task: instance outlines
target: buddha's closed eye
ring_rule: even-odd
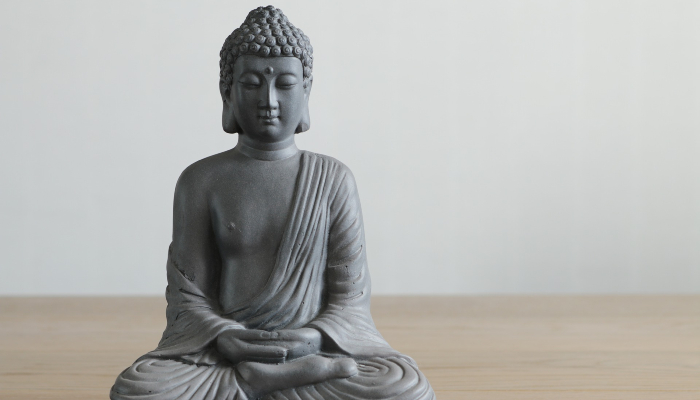
[[[257,88],[261,86],[261,80],[257,77],[254,75],[249,75],[242,77],[239,81],[239,82],[243,87],[248,88]]]
[[[290,74],[286,74],[277,78],[276,82],[276,86],[279,88],[284,89],[290,89],[294,87],[298,82],[295,76]]]

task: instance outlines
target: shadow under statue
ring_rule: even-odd
[[[167,260],[167,326],[157,348],[143,356],[119,375],[109,395],[112,400],[141,399],[165,400],[170,399],[388,399],[429,400],[435,397],[429,384],[412,359],[392,349],[376,329],[370,313],[370,287],[360,202],[352,174],[346,166],[331,157],[300,150],[295,146],[294,134],[309,129],[308,101],[312,84],[312,47],[303,32],[292,25],[280,10],[270,6],[251,11],[243,24],[226,39],[221,52],[220,90],[223,102],[223,127],[226,132],[239,134],[237,147],[191,164],[180,176],[175,191],[172,240]]]

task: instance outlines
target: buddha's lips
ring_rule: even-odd
[[[260,116],[258,117],[262,122],[267,123],[271,123],[276,121],[279,119],[278,116]]]
[[[271,111],[272,110],[268,110],[266,111],[261,112],[258,114],[258,118],[267,123],[272,122],[278,119],[279,117],[279,113]]]

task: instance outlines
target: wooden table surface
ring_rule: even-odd
[[[700,296],[481,296],[477,297],[374,297],[372,311],[379,329],[393,347],[413,357],[434,387],[439,400],[464,399],[693,399],[700,400]],[[0,298],[0,399],[106,399],[115,377],[138,357],[156,346],[165,323],[165,300],[158,298],[7,298]]]

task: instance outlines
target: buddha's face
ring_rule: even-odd
[[[281,141],[293,135],[303,116],[308,105],[308,97],[311,87],[304,88],[302,62],[296,57],[261,57],[250,55],[243,55],[234,62],[233,81],[228,100],[238,124],[243,133],[252,139],[270,143]]]

